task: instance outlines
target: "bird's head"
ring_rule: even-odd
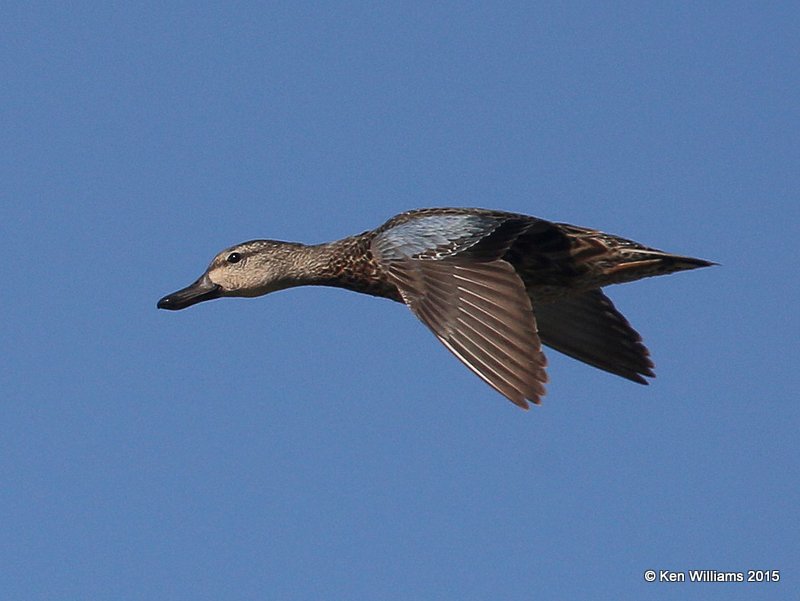
[[[222,251],[213,259],[203,275],[190,285],[166,296],[158,301],[157,307],[162,309],[179,310],[204,301],[226,296],[253,297],[297,285],[295,273],[296,256],[304,246],[299,244],[268,240],[254,240],[233,246]]]

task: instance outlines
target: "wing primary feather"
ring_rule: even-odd
[[[639,334],[635,331],[607,297],[599,290],[593,290],[551,303],[537,305],[534,309],[542,342],[555,349],[586,363],[641,384],[648,384],[643,376],[654,377],[653,364]]]
[[[523,366],[527,363],[535,363],[527,358],[531,349],[522,347],[515,339],[504,336],[488,336],[480,331],[468,320],[458,318],[457,322],[462,326],[458,330],[463,332],[464,327],[480,337],[484,343],[483,346],[489,345],[497,350],[497,354],[502,354],[507,361]],[[520,361],[519,356],[526,357],[526,361]],[[493,329],[492,333],[497,333]],[[511,351],[517,351],[515,354]]]
[[[441,340],[443,344],[477,375],[492,387],[514,403],[523,408],[528,409],[527,399],[537,404],[541,403],[539,397],[543,393],[528,392],[522,391],[525,387],[523,382],[519,381],[515,383],[507,381],[507,377],[499,374],[473,355],[473,353],[458,342],[453,340]],[[494,379],[489,375],[494,374]]]

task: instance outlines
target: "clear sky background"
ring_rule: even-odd
[[[795,3],[401,3],[251,3],[9,3],[0,12],[0,218],[3,294],[0,429],[0,598],[29,600],[460,599],[796,599],[800,576],[797,238],[800,233],[800,12]],[[722,266],[614,287],[607,292],[646,339],[659,376],[645,388],[549,352],[551,383],[543,404],[525,413],[495,393],[453,358],[405,308],[397,303],[332,289],[295,289],[264,298],[218,300],[176,313],[155,310],[157,298],[194,280],[220,248],[256,237],[320,243],[369,229],[407,208],[444,205],[494,207],[604,229],[662,249],[718,261]],[[780,583],[736,584],[645,583],[645,569],[782,570]]]

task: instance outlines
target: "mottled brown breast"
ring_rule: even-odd
[[[368,231],[361,234],[343,239],[331,244],[329,267],[330,273],[322,284],[344,288],[357,292],[391,299],[399,302],[403,301],[397,288],[372,255],[370,244],[375,235],[375,231]]]

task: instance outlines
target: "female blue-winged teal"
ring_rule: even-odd
[[[645,385],[644,376],[654,377],[653,365],[638,333],[600,290],[603,286],[712,265],[709,261],[666,253],[604,232],[512,213],[480,209],[438,208],[409,211],[396,216],[374,230],[327,244],[313,245],[266,240],[249,241],[224,250],[216,256],[204,274],[191,285],[159,300],[158,308],[176,310],[223,296],[252,297],[303,284],[333,286],[404,302],[453,354],[496,390],[521,407],[528,408],[528,401],[539,404],[547,379],[542,343],[588,364]]]

